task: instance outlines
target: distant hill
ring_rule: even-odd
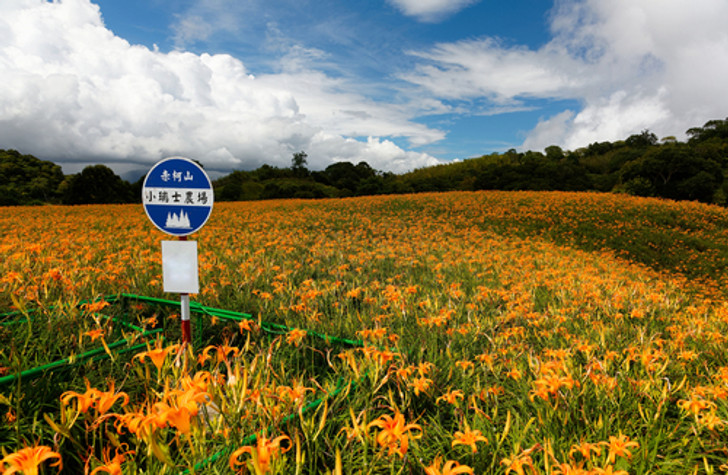
[[[707,121],[703,126],[688,129],[688,142],[679,142],[673,137],[658,138],[648,130],[615,142],[596,142],[574,151],[566,151],[557,146],[547,147],[544,152],[510,150],[452,163],[423,168],[399,175],[375,170],[366,163],[337,162],[317,172],[307,169],[307,154],[302,151],[293,154],[291,166],[283,168],[264,165],[255,170],[236,170],[214,181],[215,199],[219,201],[257,200],[279,198],[318,198],[460,190],[600,191],[677,200],[687,200],[724,205],[728,203],[728,182],[725,178],[728,167],[728,119]],[[64,176],[57,165],[13,150],[0,150],[0,205],[55,203],[74,204],[139,202],[142,180],[147,170],[132,170],[119,177],[103,165],[88,166],[81,173]]]

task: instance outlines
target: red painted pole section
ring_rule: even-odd
[[[182,339],[183,347],[191,343],[191,335],[190,312],[190,305],[189,294],[185,293],[180,294],[181,312],[181,321]],[[186,241],[188,236],[182,236],[178,239],[181,241]]]
[[[191,327],[190,318],[189,295],[187,294],[181,294],[181,320],[182,340],[183,344],[189,344],[191,341]]]

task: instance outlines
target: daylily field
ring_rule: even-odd
[[[728,473],[728,304],[724,290],[728,249],[728,211],[718,207],[602,194],[465,192],[347,199],[217,203],[207,226],[190,238],[198,241],[201,292],[194,296],[193,347],[180,346],[179,308],[159,298],[175,302],[179,296],[162,293],[161,240],[169,239],[150,224],[141,205],[0,208],[0,418],[0,473],[173,473],[571,474]]]

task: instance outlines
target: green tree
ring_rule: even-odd
[[[563,159],[565,155],[562,149],[558,146],[553,145],[545,148],[546,157],[554,161],[558,161]]]
[[[213,181],[213,186],[215,193],[215,199],[218,201],[236,201],[241,199],[244,192],[243,188],[243,184],[252,179],[251,174],[248,172],[236,170],[225,176]]]
[[[656,196],[678,200],[696,200],[704,202],[711,202],[715,193],[723,182],[723,173],[719,164],[712,160],[695,155],[687,145],[682,144],[657,146],[652,148],[639,158],[626,164],[622,169],[622,181],[627,191],[637,194],[652,194]]]
[[[126,203],[139,198],[131,196],[131,185],[123,180],[108,167],[104,165],[92,165],[84,168],[81,173],[68,176],[62,185],[63,203],[68,204],[90,204],[113,203]]]
[[[657,136],[653,133],[646,129],[639,134],[632,135],[625,140],[626,145],[630,147],[644,148],[653,146],[657,144],[658,140]]]
[[[370,165],[363,161],[355,165],[347,161],[332,163],[322,172],[314,172],[312,175],[316,180],[322,183],[340,189],[340,196],[346,196],[366,194],[376,194],[380,192],[377,188],[377,184],[382,182],[377,180],[378,173]]]
[[[552,190],[567,191],[582,191],[591,189],[592,184],[587,174],[586,168],[575,160],[566,157],[561,154],[561,159],[555,159],[554,150],[551,149],[552,159],[538,152],[529,151],[521,154],[515,154],[509,151],[505,154],[511,158],[504,161],[492,161],[482,168],[474,182],[474,187],[478,189],[527,190],[548,191]]]
[[[53,202],[58,199],[58,188],[64,179],[61,167],[51,162],[41,160],[31,155],[23,155],[15,150],[0,150],[0,205],[12,205],[35,204]]]
[[[263,182],[267,180],[276,179],[288,178],[292,175],[291,169],[285,168],[286,169],[271,166],[267,164],[263,164],[263,165],[254,171],[252,173],[253,178],[258,181]]]
[[[701,127],[697,127],[689,129],[686,132],[689,137],[689,144],[707,141],[713,139],[717,139],[721,141],[728,141],[728,117],[724,120],[711,120],[707,122]]]
[[[304,178],[309,177],[310,173],[306,166],[307,164],[307,159],[308,155],[303,151],[293,153],[291,170],[293,171],[294,176],[300,178]]]

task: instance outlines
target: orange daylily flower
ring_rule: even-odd
[[[199,387],[193,385],[185,390],[172,392],[173,398],[177,407],[186,407],[195,412],[195,415],[200,403],[201,404],[207,401],[210,396],[208,392],[200,390]]]
[[[530,398],[533,402],[535,395],[545,400],[548,400],[550,396],[555,396],[562,387],[569,389],[573,388],[576,383],[570,376],[559,376],[548,371],[543,377],[533,381],[533,385],[535,388],[530,393],[529,400]]]
[[[387,334],[387,330],[386,326],[381,328],[373,329],[366,329],[355,332],[364,340],[369,340],[378,341],[382,339]]]
[[[240,461],[239,457],[247,452],[251,457],[251,463],[256,474],[260,475],[268,473],[272,464],[278,455],[286,452],[291,448],[290,437],[282,435],[271,440],[264,436],[259,436],[255,447],[251,446],[242,447],[234,451],[230,456],[229,463],[231,470],[236,470],[236,466],[245,464],[245,461]],[[287,440],[290,444],[284,448],[280,445]]]
[[[472,361],[468,360],[460,360],[454,363],[464,371],[468,369],[470,369],[474,367],[474,363]]]
[[[123,403],[122,406],[126,406],[129,401],[128,395],[124,392],[114,393],[115,383],[112,379],[110,383],[109,388],[106,392],[97,391],[96,407],[99,414],[105,414],[115,403],[118,399],[123,399]]]
[[[590,459],[590,456],[592,453],[597,456],[601,455],[601,449],[598,444],[590,443],[582,440],[579,444],[573,444],[569,452],[570,457],[575,453],[581,454],[582,458],[586,460]]]
[[[697,416],[697,421],[698,423],[712,431],[717,430],[715,429],[722,430],[725,426],[725,422],[718,417],[713,411],[708,413],[704,413]]]
[[[64,405],[68,404],[71,399],[76,399],[77,403],[77,411],[81,413],[86,413],[91,407],[95,406],[99,414],[105,414],[119,399],[123,399],[122,406],[126,406],[129,401],[128,395],[124,392],[115,393],[115,383],[112,379],[110,383],[109,389],[105,392],[90,387],[90,384],[87,379],[86,383],[87,389],[85,393],[80,393],[69,391],[62,394],[61,401]]]
[[[612,465],[608,465],[607,467],[603,468],[597,467],[592,470],[595,475],[629,475],[629,472],[622,470],[615,470]]]
[[[247,320],[242,320],[238,322],[238,326],[241,334],[245,331],[251,332],[254,330],[255,326],[255,322],[254,321],[245,319]]]
[[[572,463],[556,463],[552,468],[550,475],[590,475],[593,473],[583,467],[585,462],[581,461],[578,464],[572,461]]]
[[[307,331],[300,329],[293,329],[289,331],[286,337],[286,342],[289,344],[293,344],[297,347],[303,339],[307,336]]]
[[[367,425],[367,428],[372,427],[378,427],[380,430],[376,437],[377,444],[384,448],[388,448],[390,454],[397,453],[402,457],[406,452],[409,441],[409,437],[416,438],[421,437],[421,426],[413,423],[407,424],[405,422],[404,415],[400,413],[398,409],[395,409],[394,417],[387,414],[381,416]],[[416,430],[420,433],[410,434]]]
[[[139,353],[134,356],[134,359],[139,359],[143,362],[146,357],[150,359],[156,368],[160,371],[168,354],[179,349],[180,345],[178,344],[174,344],[166,347],[162,347],[162,340],[157,340],[156,344],[154,349]]]
[[[464,394],[462,390],[454,390],[448,392],[437,398],[436,402],[438,403],[442,401],[446,402],[452,405],[456,405],[459,399],[464,399]]]
[[[155,411],[158,411],[157,420],[161,423],[167,423],[171,426],[177,429],[178,432],[184,434],[189,434],[191,430],[191,419],[197,414],[197,410],[191,410],[188,406],[176,407],[172,407],[164,403],[157,403],[155,406]]]
[[[530,454],[541,446],[538,444],[528,449],[523,451],[519,454],[509,457],[503,458],[501,461],[501,465],[506,465],[505,474],[506,475],[514,471],[518,475],[525,475],[527,468],[532,475],[538,473],[534,465]]]
[[[193,377],[188,376],[184,376],[180,381],[181,386],[183,390],[193,389],[197,392],[207,393],[209,385],[212,380],[212,374],[206,371],[198,371]]]
[[[75,398],[77,402],[77,411],[81,413],[86,413],[94,404],[98,398],[99,390],[91,387],[90,382],[86,379],[86,385],[87,389],[85,393],[79,393],[72,391],[64,392],[61,396],[61,401],[63,405],[67,405],[69,401]]]
[[[104,330],[102,329],[93,329],[95,330],[91,330],[84,333],[85,336],[89,336],[90,337],[92,341],[94,341],[104,335]]]
[[[424,362],[420,362],[416,367],[417,370],[420,375],[424,377],[426,375],[434,368],[434,364],[430,363],[432,362],[425,361]]]
[[[355,438],[361,439],[368,435],[368,426],[366,422],[366,411],[362,411],[359,416],[355,416],[354,411],[350,406],[349,411],[351,422],[351,427],[346,426],[339,431],[341,432],[345,432],[349,441]],[[359,422],[361,418],[363,421]]]
[[[314,389],[306,387],[299,383],[297,383],[290,387],[288,386],[278,386],[277,391],[281,396],[281,397],[290,401],[294,403],[298,403],[302,402],[305,397],[306,392],[314,392]]]
[[[47,460],[56,459],[56,462],[50,464],[53,467],[58,467],[60,472],[62,468],[62,460],[60,454],[51,450],[49,446],[36,446],[32,447],[27,447],[6,456],[0,462],[0,466],[3,470],[3,475],[10,475],[20,471],[25,475],[37,475],[40,466]]]
[[[165,391],[166,397],[165,401],[158,402],[153,406],[154,414],[152,415],[153,421],[158,427],[163,427],[167,424],[176,428],[181,434],[187,434],[191,431],[193,419],[199,412],[199,405],[209,400],[209,393],[202,391],[195,385],[190,385],[186,390],[169,390]]]
[[[134,454],[134,451],[121,452],[118,448],[114,457],[109,459],[110,448],[107,448],[104,452],[103,456],[104,460],[104,465],[95,468],[90,475],[95,475],[102,472],[108,473],[110,475],[123,475],[123,471],[121,465],[125,462],[127,454]],[[127,444],[122,444],[120,445],[124,446]]]
[[[211,345],[205,348],[200,356],[198,360],[201,364],[212,357],[208,354],[212,351],[216,352],[215,353],[215,363],[216,365],[228,360],[228,354],[232,353],[234,357],[239,354],[240,350],[239,348],[230,346],[226,344],[220,345]]]
[[[397,367],[393,365],[390,367],[389,372],[394,374],[401,381],[405,381],[412,375],[414,371],[414,367],[410,366],[406,367]]]
[[[148,439],[153,433],[155,429],[161,429],[166,423],[159,421],[155,415],[149,415],[138,412],[130,412],[123,415],[117,415],[115,425],[117,432],[121,434],[124,427],[132,434],[136,435],[141,439]]]
[[[96,313],[107,307],[111,305],[110,303],[104,300],[100,300],[92,303],[87,303],[82,306],[88,313]]]
[[[467,425],[464,432],[460,431],[456,431],[454,435],[454,439],[452,442],[452,447],[455,447],[457,445],[467,445],[472,449],[472,453],[477,453],[477,448],[476,443],[479,442],[488,442],[487,438],[483,436],[480,430],[471,430]]]
[[[437,456],[431,465],[424,468],[426,475],[444,475],[473,474],[473,469],[466,465],[462,465],[456,461],[452,460],[448,460],[443,466],[441,456]]]
[[[610,436],[608,442],[601,442],[601,444],[607,446],[609,451],[607,460],[610,464],[615,462],[617,456],[629,459],[632,456],[630,448],[639,448],[639,443],[635,441],[629,440],[631,438],[621,433],[617,436]]]
[[[714,409],[717,405],[711,401],[706,400],[701,397],[697,395],[693,395],[691,399],[687,400],[682,400],[682,399],[678,401],[678,406],[682,409],[694,415],[698,415],[702,411],[709,409]]]
[[[517,381],[521,379],[522,375],[522,372],[517,368],[513,368],[507,372],[506,376],[511,378]]]
[[[414,379],[411,384],[414,388],[415,395],[419,395],[421,391],[422,392],[426,392],[430,386],[433,382],[430,378],[420,377]]]

